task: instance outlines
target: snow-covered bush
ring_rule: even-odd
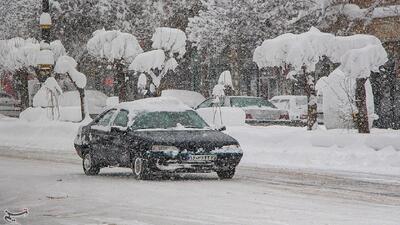
[[[355,78],[346,76],[340,69],[336,69],[327,77],[322,77],[317,83],[318,93],[322,95],[324,104],[322,104],[324,116],[324,124],[327,129],[348,129],[355,127],[353,115],[358,111],[355,102],[355,96],[356,82]],[[369,126],[372,127],[372,123],[375,118],[374,109],[372,89],[370,82],[368,80],[365,85],[366,93],[367,108],[368,110]]]

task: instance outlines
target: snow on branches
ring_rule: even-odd
[[[256,48],[253,56],[253,60],[260,68],[267,67],[291,65],[296,71],[301,71],[304,66],[306,67],[307,71],[315,71],[315,66],[323,56],[327,56],[333,63],[341,63],[347,59],[342,59],[349,50],[367,48],[372,45],[375,46],[375,53],[380,54],[375,56],[377,58],[381,59],[380,62],[384,61],[387,56],[385,51],[379,39],[371,35],[356,35],[345,37],[335,36],[331,34],[321,32],[316,28],[312,27],[309,31],[301,34],[292,34],[290,33],[284,34],[273,39],[265,40],[262,45]],[[374,57],[370,57],[370,63],[377,64],[372,61],[375,61]],[[366,66],[365,61],[357,66],[361,67]],[[367,58],[363,58],[363,60],[368,60]],[[366,52],[370,50],[362,50]],[[353,67],[357,65],[352,65]]]
[[[0,46],[0,63],[1,67],[5,70],[11,71],[15,71],[24,68],[36,67],[39,62],[45,61],[50,64],[53,64],[55,59],[56,61],[60,56],[65,54],[65,49],[61,42],[58,40],[51,42],[50,45],[44,43],[40,43],[34,39],[24,39],[17,37],[7,40],[2,40]],[[48,45],[44,48],[49,50],[40,51],[42,45]]]
[[[172,58],[173,54],[177,53],[178,55],[177,59],[178,58],[180,58],[185,54],[186,50],[185,48],[186,44],[186,36],[184,32],[178,29],[171,28],[165,27],[159,27],[161,28],[156,28],[156,30],[151,40],[153,41],[152,48],[155,49],[161,49],[169,53]]]
[[[76,68],[77,64],[75,60],[71,57],[67,56],[61,56],[57,61],[54,70],[57,73],[64,74],[68,74],[77,87],[83,89],[86,85],[87,80],[85,75],[77,70]]]
[[[369,77],[371,71],[375,72],[379,72],[379,67],[385,64],[388,59],[387,54],[385,50],[382,46],[376,45],[369,45],[365,47],[358,49],[354,49],[347,52],[341,59],[341,65],[339,68],[346,74],[353,78],[365,78]]]
[[[153,50],[139,54],[133,61],[129,67],[129,69],[138,73],[143,73],[150,77],[151,79],[150,83],[152,83],[156,89],[155,92],[160,87],[163,77],[170,71],[174,71],[178,65],[176,58],[181,58],[186,52],[185,48],[186,44],[186,36],[184,32],[178,29],[173,28],[161,27],[162,28],[157,28],[152,38],[153,43],[152,46],[155,50]]]
[[[114,62],[114,60],[119,60],[124,61],[127,63],[131,63],[135,57],[143,51],[134,35],[114,30],[106,31],[103,27],[103,29],[95,31],[92,38],[88,41],[87,45],[87,49],[90,55],[94,56],[99,58],[106,59],[111,62]]]

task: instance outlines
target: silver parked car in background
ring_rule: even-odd
[[[0,92],[0,114],[2,114],[6,116],[14,117],[18,117],[21,111],[20,101],[16,99],[12,96],[4,92]]]
[[[289,115],[287,110],[283,110],[279,109],[274,105],[266,99],[261,97],[243,96],[224,96],[219,106],[224,107],[237,107],[243,109],[246,115],[246,123],[255,124],[264,123],[269,124],[273,124],[281,122],[285,122],[289,121]],[[197,107],[198,108],[218,107],[215,102],[213,98],[208,98]]]

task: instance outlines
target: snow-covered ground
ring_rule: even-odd
[[[319,225],[323,224],[336,225],[398,225],[400,220],[399,183],[377,183],[373,181],[364,181],[334,176],[281,170],[263,170],[240,168],[234,180],[224,181],[218,180],[216,175],[191,175],[179,176],[172,180],[136,181],[129,169],[103,169],[100,175],[90,177],[83,174],[79,165],[66,163],[57,163],[41,160],[28,160],[0,157],[0,213],[7,209],[14,212],[27,208],[29,213],[26,217],[16,218],[20,224],[39,225],[45,224],[62,225],[207,225],[215,224],[238,225],[248,224],[253,225]]]
[[[251,126],[228,127],[226,132],[238,140],[243,148],[244,156],[241,164],[246,166],[295,168],[359,172],[394,175],[400,174],[400,131],[373,129],[371,134],[365,135],[359,134],[353,130],[326,130],[306,131],[305,128],[276,126],[263,127]],[[5,117],[0,119],[0,147],[6,147],[10,149],[20,150],[30,152],[43,152],[69,154],[71,159],[75,157],[73,141],[80,123],[38,121],[30,122]]]

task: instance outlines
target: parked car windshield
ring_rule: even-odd
[[[266,107],[277,108],[273,104],[265,99],[261,98],[256,98],[238,97],[232,97],[230,98],[231,104],[232,106],[237,107],[246,107],[255,106],[262,107]]]
[[[207,124],[196,112],[187,110],[189,111],[177,112],[150,112],[144,113],[138,116],[135,120],[131,128],[135,130],[142,129],[155,129],[159,128],[164,129],[180,127],[187,128],[194,128],[199,129],[204,128],[209,126]]]

